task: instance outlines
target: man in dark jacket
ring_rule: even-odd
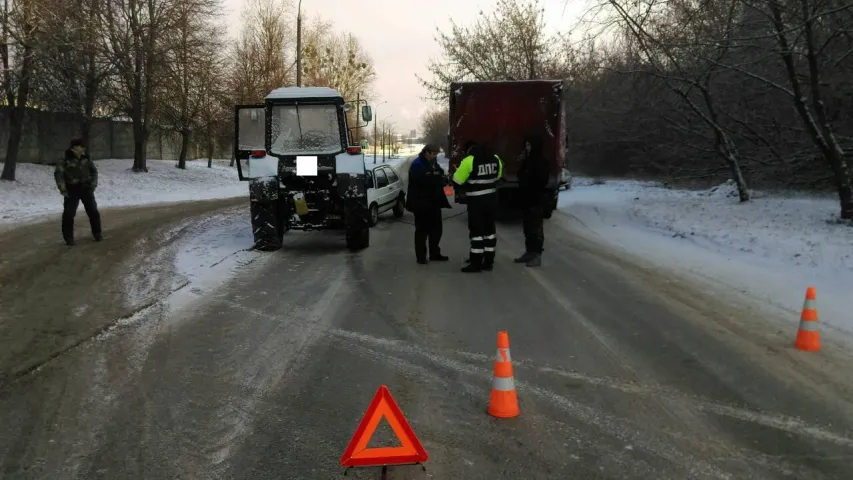
[[[447,181],[444,170],[435,162],[440,149],[434,145],[426,145],[418,156],[412,163],[409,170],[408,185],[408,192],[406,202],[406,209],[414,213],[415,223],[415,250],[417,262],[421,264],[427,264],[428,260],[437,261],[447,261],[449,257],[442,255],[439,244],[443,231],[441,209],[452,208],[444,193],[443,188]],[[427,257],[427,241],[428,245],[429,257]]]
[[[525,253],[514,261],[518,263],[525,263],[529,267],[536,267],[541,266],[541,255],[543,251],[544,236],[543,221],[543,201],[550,174],[547,163],[542,151],[542,139],[537,136],[529,136],[525,141],[524,150],[520,157],[520,166],[518,172],[520,202],[524,212],[523,225],[525,240]]]
[[[71,142],[70,148],[65,152],[64,157],[56,164],[55,173],[55,179],[57,187],[64,198],[64,209],[62,217],[62,233],[67,246],[74,246],[74,220],[78,206],[81,201],[89,218],[93,235],[96,241],[101,241],[102,237],[101,222],[94,194],[98,181],[98,172],[94,163],[85,152],[84,142],[76,139]]]

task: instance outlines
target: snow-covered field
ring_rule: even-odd
[[[734,186],[731,182],[705,191],[690,191],[663,188],[649,182],[610,180],[596,186],[589,179],[577,178],[571,190],[561,193],[560,209],[580,221],[601,239],[662,265],[672,267],[736,289],[789,312],[780,325],[796,329],[806,289],[810,284],[816,287],[821,322],[853,334],[853,226],[837,222],[839,209],[837,197],[802,194],[778,195],[754,191],[752,201],[739,204]]]
[[[236,168],[228,167],[229,160],[214,160],[212,168],[207,168],[207,160],[188,161],[186,171],[175,168],[176,161],[148,160],[149,173],[135,173],[131,172],[132,160],[100,160],[96,162],[100,174],[96,196],[99,207],[115,207],[247,196],[247,185],[238,179]],[[62,199],[55,185],[52,166],[23,163],[17,165],[16,182],[0,182],[0,224],[29,220],[42,215],[62,212]]]

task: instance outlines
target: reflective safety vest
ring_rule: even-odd
[[[497,191],[497,184],[503,173],[503,163],[499,156],[495,154],[493,162],[478,162],[472,154],[464,158],[455,172],[453,176],[454,183],[460,186],[465,185],[465,192],[467,196],[476,196],[489,194]]]

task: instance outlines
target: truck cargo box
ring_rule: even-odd
[[[454,82],[450,87],[449,122],[449,161],[451,174],[465,156],[464,147],[468,141],[487,143],[504,161],[504,182],[500,187],[499,192],[505,206],[514,207],[512,191],[517,185],[518,158],[523,149],[524,138],[528,135],[539,135],[543,141],[543,152],[551,168],[551,177],[548,188],[544,193],[547,217],[556,206],[559,179],[565,163],[566,141],[566,117],[564,97],[565,90],[563,80],[536,80],[524,81]]]

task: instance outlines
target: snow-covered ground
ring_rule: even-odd
[[[200,226],[190,235],[186,235],[179,245],[174,261],[178,274],[188,283],[186,287],[169,298],[169,308],[174,311],[217,288],[234,276],[237,271],[251,263],[270,257],[253,250],[253,238],[250,218],[243,209],[236,209],[229,212],[217,214]]]
[[[250,218],[242,205],[202,218],[190,218],[161,233],[161,240],[167,247],[154,252],[146,251],[144,244],[137,246],[138,257],[128,263],[134,266],[124,280],[128,304],[131,309],[138,309],[138,313],[125,323],[132,323],[150,313],[153,307],[162,306],[171,312],[181,309],[201,297],[208,294],[225,283],[244,267],[271,256],[252,250],[253,242]]]
[[[186,171],[175,168],[176,161],[148,160],[149,173],[135,173],[131,172],[132,160],[100,160],[96,162],[100,174],[96,196],[99,207],[114,207],[247,196],[247,185],[238,179],[236,168],[228,167],[229,160],[214,160],[212,168],[207,168],[207,160],[188,161]],[[54,166],[22,163],[17,165],[16,182],[0,182],[0,223],[9,223],[33,219],[41,215],[59,213],[62,209],[62,199],[56,187],[53,174]]]
[[[560,209],[580,221],[601,239],[658,263],[733,287],[767,303],[790,311],[790,316],[779,319],[782,326],[796,329],[806,289],[810,284],[816,287],[820,321],[853,334],[853,226],[837,222],[839,208],[836,197],[801,194],[780,195],[754,191],[752,201],[740,204],[732,182],[704,191],[666,189],[649,182],[611,180],[596,186],[589,179],[577,178],[571,190],[561,193]]]

